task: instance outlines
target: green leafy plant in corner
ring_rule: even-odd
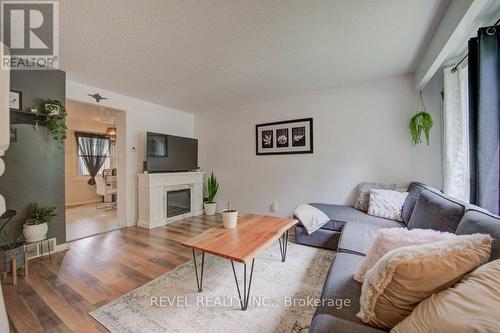
[[[40,207],[35,202],[32,206],[32,211],[29,218],[27,219],[26,223],[29,225],[37,225],[45,223],[49,223],[53,221],[57,215],[57,213],[55,213],[56,207],[50,206],[52,207]]]
[[[11,250],[17,247],[18,245],[18,240],[16,239],[12,239],[8,237],[5,230],[3,230],[2,235],[2,239],[4,242],[4,248],[8,250]]]
[[[214,203],[214,199],[217,193],[219,186],[217,179],[212,172],[210,176],[207,181],[207,191],[208,199],[207,203]]]
[[[409,125],[410,130],[412,138],[412,142],[414,146],[418,144],[422,143],[422,133],[424,133],[427,145],[429,145],[430,141],[430,130],[433,125],[433,120],[431,115],[426,111],[421,91],[420,93],[417,105],[417,111],[415,115],[411,119]]]
[[[66,120],[67,112],[64,105],[61,101],[53,99],[49,99],[40,103],[31,110],[35,115],[36,119],[36,127],[38,127],[39,121],[39,116],[41,115],[46,117],[45,124],[47,128],[54,138],[58,143],[59,148],[63,147],[67,132]]]

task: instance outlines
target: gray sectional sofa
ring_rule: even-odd
[[[391,227],[412,229],[417,228],[453,232],[458,234],[486,233],[491,235],[493,239],[490,261],[500,258],[500,217],[491,214],[477,207],[459,202],[444,195],[438,190],[420,183],[413,182],[408,189],[409,194],[403,206],[403,219],[402,223],[371,216],[359,210],[347,206],[312,203],[312,205],[323,211],[331,219],[327,224],[317,231],[308,236],[301,224],[296,226],[296,243],[326,248],[338,251],[326,278],[321,299],[349,299],[352,304],[341,309],[326,306],[327,302],[321,302],[326,305],[318,307],[310,325],[309,332],[318,333],[326,332],[335,333],[372,333],[385,331],[364,324],[355,316],[359,309],[359,301],[362,285],[354,280],[353,276],[372,243],[379,229]]]

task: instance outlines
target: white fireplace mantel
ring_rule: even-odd
[[[140,227],[150,229],[162,226],[173,221],[184,218],[203,214],[203,196],[204,172],[196,171],[198,172],[182,172],[138,174],[139,214],[137,224]],[[177,189],[191,189],[191,211],[188,213],[169,218],[167,218],[167,213],[166,209],[167,205],[167,191]]]

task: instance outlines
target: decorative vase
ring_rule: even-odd
[[[12,261],[15,260],[17,268],[21,268],[24,267],[24,244],[18,244],[17,248],[11,249],[0,249],[0,272],[11,272],[12,268]]]
[[[204,209],[205,215],[209,216],[214,215],[215,215],[216,211],[216,204],[215,202],[211,203],[207,202],[204,202]]]
[[[236,210],[226,210],[222,212],[223,220],[223,224],[225,228],[231,229],[236,228],[237,223],[238,211]]]
[[[40,241],[46,238],[48,229],[48,224],[46,223],[41,223],[43,224],[32,225],[24,224],[23,227],[23,234],[25,239],[28,243]]]

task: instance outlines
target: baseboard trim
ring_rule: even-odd
[[[76,202],[70,202],[66,204],[65,205],[66,208],[71,208],[84,205],[98,203],[102,202],[102,200],[97,199],[93,199],[91,200],[82,201]]]

